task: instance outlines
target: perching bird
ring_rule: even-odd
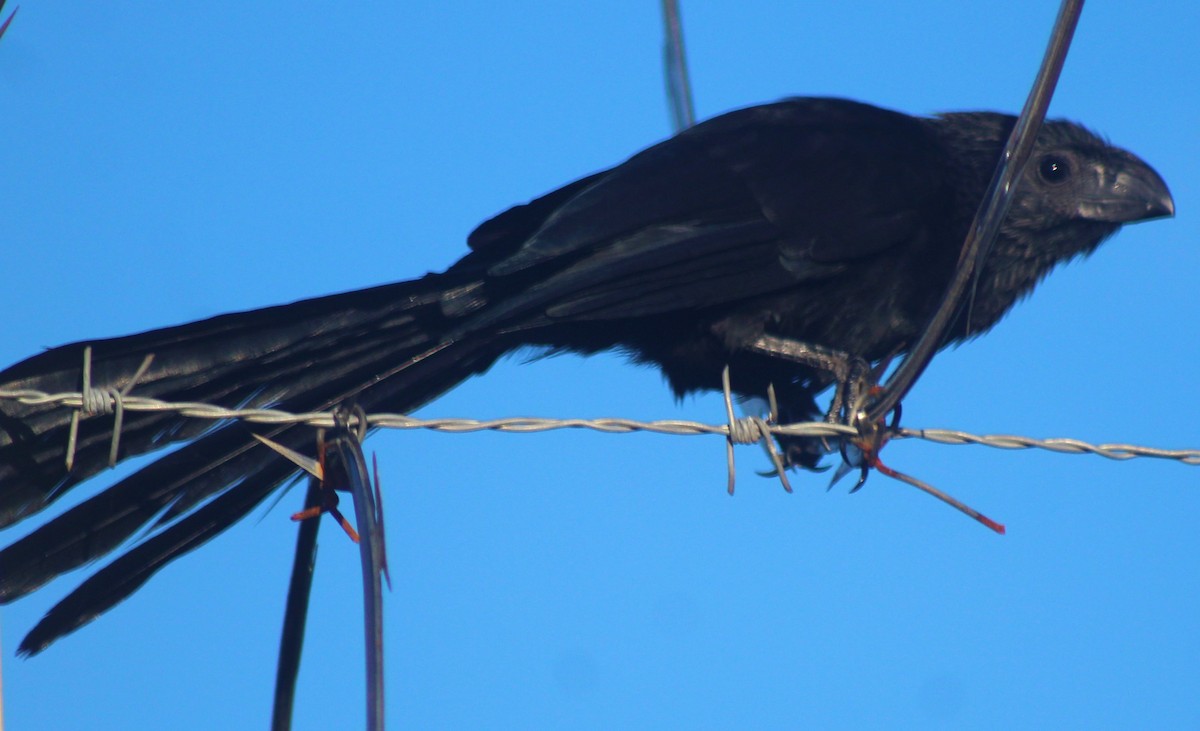
[[[780,345],[805,344],[871,363],[912,346],[941,297],[1014,118],[995,113],[953,113],[923,118],[838,99],[792,99],[724,114],[653,146],[611,169],[593,174],[484,222],[467,239],[471,251],[444,273],[368,289],[219,317],[125,337],[71,344],[36,355],[0,373],[0,388],[79,391],[85,346],[90,346],[91,385],[167,400],[315,412],[353,401],[369,411],[408,412],[416,409],[516,348],[530,345],[585,354],[614,349],[661,370],[675,394],[720,388],[722,370],[730,365],[734,393],[758,398],[773,384],[789,420],[817,415],[816,395],[831,383],[830,373],[784,356]],[[155,531],[67,596],[27,637],[19,650],[32,654],[122,600],[168,562],[205,542],[242,517],[293,475],[297,468],[251,438],[251,428],[139,411],[125,414],[119,442],[121,459],[184,440],[195,440],[80,504],[0,552],[0,602],[8,602],[113,549],[152,520]],[[1123,224],[1173,214],[1174,204],[1164,181],[1146,163],[1071,122],[1045,124],[1007,219],[981,270],[970,307],[952,326],[947,344],[983,333],[1057,264],[1091,252]],[[71,410],[0,401],[0,527],[28,518],[107,466],[114,419],[97,415],[80,420],[72,469],[64,465]],[[313,432],[305,427],[255,427],[255,431],[299,452],[312,452]],[[790,463],[813,467],[820,455],[806,442],[787,444]],[[150,353],[154,359],[134,384],[133,377]]]

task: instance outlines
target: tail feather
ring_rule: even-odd
[[[93,388],[126,388],[147,354],[155,355],[150,367],[132,387],[131,394],[173,401],[193,401],[230,407],[299,404],[313,389],[341,384],[368,361],[377,365],[380,355],[392,358],[415,357],[438,342],[446,322],[437,304],[438,293],[448,286],[437,276],[420,280],[231,315],[122,338],[77,343],[50,350],[0,372],[0,388],[59,392],[80,390],[84,348],[91,347]],[[0,528],[45,508],[72,487],[108,467],[114,417],[96,416],[80,419],[73,470],[67,471],[64,459],[72,411],[61,407],[29,406],[6,400],[0,407]],[[157,450],[173,442],[195,438],[212,425],[166,413],[127,413],[119,441],[121,459]]]
[[[230,526],[229,516],[242,517],[257,506],[280,484],[287,478],[289,470],[285,464],[276,463],[253,474],[185,518],[142,542],[87,579],[75,590],[52,608],[25,637],[18,649],[18,653],[27,656],[36,654],[61,637],[88,623],[129,596],[168,563],[204,544]]]
[[[132,393],[175,401],[186,400],[227,405],[277,406],[291,411],[324,411],[351,400],[370,410],[411,411],[488,366],[503,352],[495,337],[448,341],[443,335],[452,323],[455,333],[468,332],[460,318],[449,318],[436,303],[446,284],[429,276],[418,281],[287,305],[261,312],[232,315],[127,338],[93,342],[93,387],[123,387],[148,351],[155,353],[154,364]],[[70,595],[44,619],[22,649],[33,653],[120,601],[166,563],[200,545],[236,521],[296,472],[295,467],[253,439],[250,428],[238,422],[217,426],[164,413],[127,413],[120,439],[122,459],[158,449],[176,440],[198,438],[60,515],[0,552],[0,604],[13,601],[61,574],[110,553],[151,522],[152,533]],[[70,411],[0,404],[0,522],[12,522],[42,508],[107,465],[112,433],[111,416],[81,419],[74,469],[67,473],[63,460]],[[78,361],[72,374],[68,364],[83,352],[81,343],[46,352],[0,373],[3,388],[78,389]],[[313,454],[316,445],[310,428],[279,425],[256,430],[298,451]],[[245,342],[270,344],[251,351]]]
[[[192,489],[194,498],[191,508],[200,500],[197,482],[202,483],[210,493],[222,490],[242,477],[238,470],[260,471],[272,463],[250,446],[253,441],[246,430],[230,424],[186,447],[154,462],[102,492],[75,506],[0,552],[0,603],[10,602],[38,588],[57,576],[107,554],[175,503],[183,492]]]

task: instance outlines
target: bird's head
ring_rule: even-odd
[[[1029,161],[1020,178],[1007,215],[977,277],[969,325],[964,322],[960,329],[970,336],[984,331],[1000,319],[1013,302],[1029,293],[1036,284],[1057,265],[1092,252],[1124,224],[1174,215],[1174,202],[1166,184],[1155,170],[1134,154],[1114,146],[1080,125],[1064,121],[1048,121],[1041,128]],[[963,165],[963,170],[951,172],[964,205],[973,214],[1016,120],[1012,115],[973,112],[940,115],[938,129]]]
[[[1009,251],[1014,258],[1038,259],[1046,264],[1089,252],[1124,224],[1174,215],[1174,203],[1167,185],[1155,170],[1134,154],[1113,145],[1081,125],[1065,121],[1048,121],[1043,125],[1012,202],[998,247],[1030,245],[1031,251]],[[957,188],[976,202],[982,195],[982,186],[994,167],[1016,120],[1012,115],[972,112],[940,114],[939,132],[949,138],[953,149],[971,161]]]
[[[1009,224],[1015,229],[1035,229],[1048,233],[1061,226],[1076,235],[1083,234],[1080,243],[1087,241],[1089,250],[1122,225],[1167,216],[1174,215],[1174,202],[1166,184],[1156,171],[1138,157],[1107,142],[1078,124],[1054,120],[1043,126],[1029,162],[1024,171],[1009,216]],[[1061,251],[1068,256],[1078,251]]]

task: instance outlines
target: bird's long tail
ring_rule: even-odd
[[[234,407],[274,406],[292,412],[324,411],[352,401],[369,410],[410,411],[437,397],[469,376],[487,369],[503,351],[497,340],[470,330],[471,314],[453,306],[455,293],[476,285],[448,274],[243,313],[238,313],[121,338],[77,343],[49,350],[0,372],[0,389],[33,389],[52,393],[80,391],[85,348],[90,351],[90,386],[97,389],[127,389],[133,395]],[[119,436],[120,459],[150,452],[182,440],[194,440],[67,511],[0,552],[0,604],[19,598],[60,574],[105,555],[153,520],[153,530],[131,549],[92,577],[52,610],[23,642],[20,651],[33,654],[128,596],[163,565],[207,541],[246,514],[297,471],[293,465],[256,441],[247,425],[184,419],[166,412],[126,412]],[[68,409],[0,401],[0,528],[39,511],[109,465],[114,423],[112,415],[79,418],[72,468],[64,461],[73,412]],[[255,431],[295,450],[312,454],[315,442],[311,428],[272,425]]]

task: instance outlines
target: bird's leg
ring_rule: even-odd
[[[864,402],[865,396],[875,384],[872,379],[874,374],[869,363],[861,358],[826,347],[769,335],[762,335],[750,345],[749,349],[753,352],[780,358],[823,372],[831,376],[836,389],[824,419],[829,423],[849,423],[854,417],[848,410]]]
[[[854,423],[865,407],[868,399],[874,392],[877,386],[876,374],[869,363],[862,358],[852,357],[849,362],[846,375],[837,382],[834,398],[826,417],[827,421],[834,422]]]
[[[835,390],[825,417],[826,422],[853,426],[861,432],[858,439],[836,439],[843,461],[831,481],[830,487],[853,468],[860,468],[860,477],[852,492],[860,488],[864,483],[878,448],[882,446],[877,425],[868,425],[865,421],[865,411],[869,400],[878,391],[877,380],[883,369],[877,371],[864,359],[822,346],[766,335],[762,335],[749,348],[754,352],[782,359],[805,366],[825,374],[834,382]],[[827,453],[835,450],[828,437],[821,437],[820,442]]]

